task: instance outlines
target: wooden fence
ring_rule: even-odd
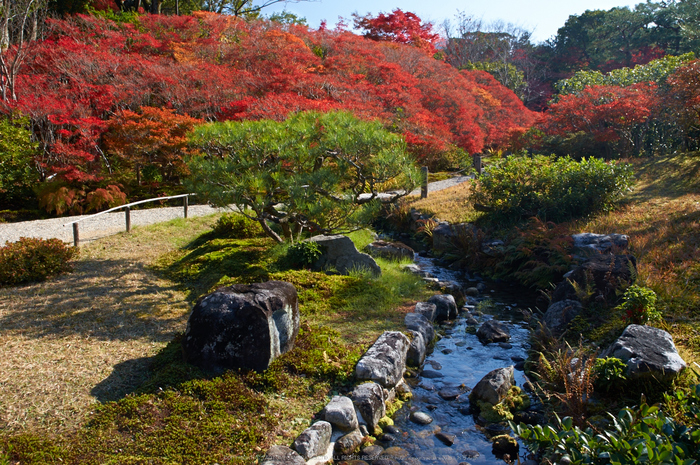
[[[73,238],[74,246],[78,248],[80,239],[79,228],[79,223],[86,220],[93,219],[104,214],[120,210],[125,208],[125,218],[126,232],[130,232],[131,228],[131,207],[141,204],[178,198],[183,198],[184,218],[188,217],[189,196],[194,194],[179,194],[181,195],[154,198],[143,200],[112,208],[77,220],[63,225],[64,226],[72,225],[73,231]]]

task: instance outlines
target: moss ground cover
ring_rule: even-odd
[[[283,267],[285,250],[264,237],[227,238],[210,233],[217,217],[172,221],[96,241],[84,246],[74,272],[43,283],[1,291],[0,297],[2,325],[2,410],[3,431],[0,435],[0,463],[160,464],[181,463],[254,463],[272,443],[288,443],[307,426],[331,394],[348,389],[356,361],[383,329],[397,329],[414,302],[428,297],[428,292],[417,277],[401,272],[397,263],[382,262],[383,278],[375,280],[360,272],[345,277]],[[179,341],[193,300],[220,285],[276,278],[294,283],[299,293],[302,325],[294,350],[276,360],[265,373],[231,372],[215,379],[182,361]],[[358,232],[354,238],[360,247],[371,238],[367,232]],[[17,360],[31,360],[34,368],[21,363]],[[13,358],[12,350],[23,351]]]

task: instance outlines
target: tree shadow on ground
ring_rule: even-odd
[[[127,360],[115,365],[111,374],[106,378],[95,386],[89,393],[99,401],[103,403],[111,401],[117,401],[125,397],[129,394],[136,392],[140,386],[144,384],[150,375],[150,367],[155,357],[142,357],[137,359]]]
[[[75,335],[102,340],[125,340],[144,339],[156,342],[166,342],[172,339],[175,332],[183,329],[190,306],[174,284],[162,279],[142,264],[126,260],[84,260],[76,263],[74,271],[42,283],[16,287],[0,288],[0,332],[20,334],[24,337],[64,337]]]
[[[193,303],[201,296],[210,291],[219,283],[223,281],[237,281],[244,278],[247,283],[261,282],[269,279],[269,274],[273,265],[272,261],[269,257],[269,250],[273,244],[270,238],[255,238],[244,240],[232,240],[206,235],[198,238],[183,248],[188,253],[172,263],[156,270],[165,277],[181,284],[188,294],[187,298],[188,302]]]

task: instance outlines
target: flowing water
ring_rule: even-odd
[[[377,443],[383,447],[391,450],[396,460],[403,464],[488,464],[504,461],[494,456],[489,436],[512,432],[503,424],[479,425],[469,406],[468,393],[486,374],[495,369],[515,365],[527,358],[529,331],[523,316],[534,303],[508,291],[509,288],[497,288],[495,284],[487,287],[483,295],[470,303],[474,308],[464,313],[453,323],[441,326],[438,331],[442,336],[426,359],[424,370],[418,377],[407,380],[412,388],[413,399],[394,415],[396,431],[386,437],[391,440]],[[511,336],[509,343],[482,344],[464,317],[472,314],[479,324],[494,317],[508,326]],[[421,268],[442,281],[450,281],[465,285],[458,274],[436,266],[431,259],[419,258],[416,262]],[[420,425],[410,420],[410,414],[415,411],[427,413],[433,420],[429,425]],[[516,384],[522,388],[526,380],[522,371],[515,369]],[[525,451],[521,443],[520,454],[524,455]],[[448,438],[445,443],[440,437]]]

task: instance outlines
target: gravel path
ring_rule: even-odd
[[[11,223],[0,223],[0,246],[8,242],[15,242],[21,237],[44,238],[57,238],[69,243],[73,243],[73,232],[71,222],[91,215],[81,215],[68,217]],[[79,223],[80,242],[89,241],[125,231],[125,211],[112,212]],[[131,211],[131,227],[135,227],[148,225],[184,217],[184,207],[164,207]],[[468,176],[458,176],[446,180],[429,183],[428,191],[432,192],[444,189],[465,182],[471,178]],[[227,210],[214,208],[206,205],[190,205],[188,209],[188,217],[204,216]],[[420,189],[413,190],[410,195],[420,195]]]
[[[69,243],[73,243],[73,231],[71,222],[91,215],[81,215],[68,217],[12,223],[0,223],[0,245],[5,244],[6,241],[15,242],[21,237],[50,238],[57,238]],[[102,215],[79,223],[80,242],[94,240],[124,231],[126,227],[124,210]],[[136,210],[131,210],[131,228],[148,225],[184,217],[184,207],[164,207],[159,208]],[[204,216],[226,210],[215,208],[205,205],[189,205],[188,210],[188,217]]]

